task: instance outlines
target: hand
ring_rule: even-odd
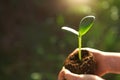
[[[68,70],[63,67],[58,76],[58,80],[105,80],[99,77],[100,76],[101,76],[107,73],[113,73],[120,74],[120,53],[118,52],[119,53],[113,52],[105,52],[90,48],[82,48],[82,50],[86,50],[94,54],[93,55],[93,56],[96,62],[97,68],[95,72],[95,75],[81,74],[80,75],[72,73]],[[70,55],[75,54],[73,53],[78,53],[79,49],[78,48],[74,50]]]
[[[104,53],[105,52],[94,49],[90,48],[82,48],[82,50],[86,50],[92,53],[93,53],[93,57],[95,58],[97,65],[97,69],[95,73],[96,75],[81,74],[81,75],[76,74],[72,73],[68,70],[63,67],[63,68],[60,72],[58,78],[58,80],[104,80],[98,76],[101,76],[107,73],[109,68],[108,67],[105,63],[105,60]],[[78,48],[74,50],[70,55],[71,55],[78,52],[80,50]]]
[[[103,79],[98,76],[94,75],[82,74],[80,75],[72,73],[68,70],[63,67],[58,76],[58,80],[105,80]]]
[[[105,53],[105,52],[98,50],[90,48],[82,48],[82,50],[86,50],[94,54],[93,55],[93,56],[95,59],[97,67],[95,74],[99,76],[103,76],[105,74],[109,72],[110,68],[108,65],[108,63],[106,63],[106,60],[109,60],[107,59],[106,58]],[[78,49],[74,50],[77,51],[78,51]]]
[[[106,63],[106,60],[109,60],[104,58],[107,58],[104,56],[104,52],[96,49],[88,48],[82,48],[82,50],[86,50],[92,53],[94,58],[95,58],[96,63],[97,67],[95,74],[99,76],[101,76],[107,73],[108,73],[109,69],[108,63]],[[79,49],[78,48],[76,49],[69,55],[73,55],[74,53],[78,53]]]

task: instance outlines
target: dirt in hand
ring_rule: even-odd
[[[66,59],[64,63],[65,68],[69,70],[74,73],[79,74],[94,74],[96,69],[96,63],[94,59],[93,54],[85,50],[83,50],[81,51],[82,55],[82,60],[80,60],[78,56],[78,52],[74,53],[71,54],[73,55],[69,55]]]

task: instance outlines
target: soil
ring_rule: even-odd
[[[80,60],[78,56],[78,52],[75,52],[74,54],[74,52],[69,55],[68,56],[65,61],[64,64],[65,68],[69,70],[73,73],[80,74],[94,74],[94,73],[96,69],[96,61],[94,59],[93,54],[87,51],[88,50],[83,50],[81,51],[82,55],[82,60]]]

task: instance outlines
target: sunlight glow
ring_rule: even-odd
[[[68,12],[82,13],[86,14],[87,13],[88,14],[92,13],[92,6],[95,4],[92,2],[95,2],[95,0],[64,0],[63,3],[66,4]]]
[[[67,3],[72,5],[76,5],[79,4],[77,5],[82,4],[86,4],[90,3],[90,0],[66,0]]]

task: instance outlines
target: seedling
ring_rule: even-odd
[[[83,59],[81,57],[81,53],[82,41],[82,37],[85,33],[86,35],[86,33],[92,26],[94,22],[95,18],[94,16],[87,16],[83,18],[82,19],[80,22],[79,29],[77,32],[76,30],[69,27],[64,26],[64,27],[61,28],[68,31],[69,31],[77,35],[78,37],[78,43],[79,51],[78,55],[80,60]]]

